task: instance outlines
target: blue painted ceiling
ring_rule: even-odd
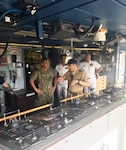
[[[53,34],[52,31],[52,24],[55,22],[62,20],[73,26],[76,25],[81,25],[85,28],[86,32],[90,27],[92,23],[92,18],[95,19],[93,23],[95,27],[99,27],[101,23],[103,25],[102,26],[108,30],[107,34],[107,38],[109,38],[113,35],[120,35],[124,37],[125,37],[126,33],[126,18],[125,20],[126,12],[126,1],[124,0],[28,0],[0,0],[0,42],[6,42],[9,38],[9,42],[22,43],[31,43],[35,41],[37,42],[37,40],[40,44],[47,45],[60,45],[65,43],[66,41],[59,39],[52,39],[49,34]],[[41,39],[36,36],[32,36],[30,33],[38,33],[38,26],[38,21],[42,21],[43,25],[43,34],[48,36],[44,36],[44,39]],[[23,5],[27,3],[25,2],[34,2],[37,12],[33,15],[31,15],[31,9],[26,9],[27,5]],[[4,21],[5,16],[8,16],[13,20],[9,23]],[[20,31],[30,31],[30,32],[29,35],[23,34],[21,34]],[[85,38],[84,37],[83,42],[83,43],[90,40]],[[75,37],[74,32],[69,36],[71,37]],[[40,33],[42,31],[40,30],[39,30]],[[18,34],[18,35],[15,33],[20,33]]]

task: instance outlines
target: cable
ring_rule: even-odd
[[[7,50],[9,41],[9,35],[7,38],[7,42],[3,52],[0,56],[0,60],[1,59],[3,55],[4,55]]]
[[[0,18],[0,22],[1,21],[3,17],[7,14],[14,12],[23,12],[20,10],[15,9],[7,11],[5,13],[4,12]]]

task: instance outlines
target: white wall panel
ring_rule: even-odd
[[[103,116],[93,121],[86,125],[84,125],[82,124],[81,128],[72,133],[68,135],[64,138],[57,142],[53,145],[46,149],[47,150],[62,150],[66,149],[77,150],[126,150],[126,121],[125,117],[126,111],[126,104],[123,104],[123,105],[115,109]]]

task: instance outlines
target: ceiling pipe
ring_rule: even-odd
[[[102,50],[101,48],[94,48],[90,47],[92,48],[88,47],[81,47],[77,48],[79,47],[64,46],[52,46],[44,45],[46,46],[31,44],[22,44],[12,43],[8,43],[9,46],[13,46],[26,47],[42,48],[53,49],[53,48],[58,49],[64,49],[62,48],[73,50],[89,50],[93,51]],[[4,46],[7,44],[5,43],[0,43],[0,45]]]
[[[10,13],[17,12],[21,13],[22,11],[21,10],[13,9],[14,10],[9,10],[1,15],[0,20],[1,21],[5,16],[6,15]]]
[[[22,44],[14,43],[10,43],[7,45],[11,46],[15,46],[24,47],[29,47],[42,48],[42,45],[29,44]],[[7,43],[0,43],[0,45],[1,45],[5,46],[6,44]]]
[[[67,46],[42,46],[45,48],[51,48],[60,49],[64,49],[77,50],[92,50],[90,51],[97,50],[95,51],[99,50],[103,50],[100,48],[88,48],[90,47],[84,48],[85,47],[78,48]]]

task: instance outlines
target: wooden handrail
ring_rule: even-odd
[[[34,112],[42,109],[47,108],[53,105],[51,104],[48,104],[41,106],[31,109],[18,113],[8,116],[1,118],[0,117],[0,122],[4,121],[5,120],[6,120],[20,116]],[[65,102],[81,97],[82,97],[86,94],[82,94],[80,95],[79,95],[71,97],[61,100],[61,102]]]

